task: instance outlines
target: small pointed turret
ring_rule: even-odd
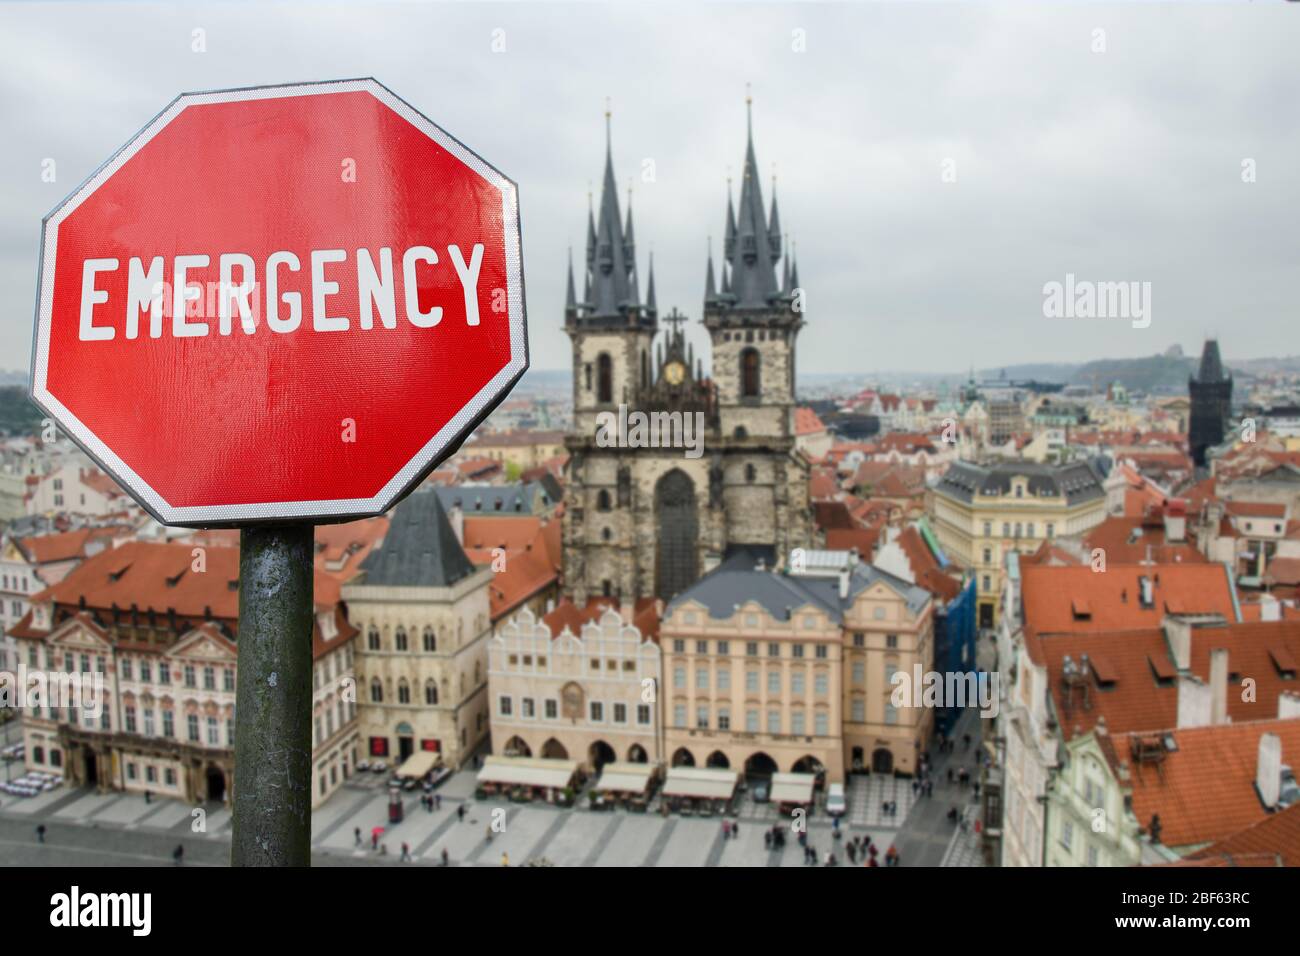
[[[717,299],[717,292],[715,282],[714,268],[711,251],[711,236],[708,243],[705,302],[710,302]]]
[[[567,284],[566,293],[566,314],[572,315],[576,315],[577,307],[572,254],[572,248],[570,245],[568,252]]]
[[[653,316],[657,311],[656,296],[655,289],[653,251],[649,253],[649,270],[646,303],[646,310]]]
[[[771,211],[768,223],[768,243],[774,261],[781,257],[782,242],[776,188],[776,178],[773,174],[772,183],[772,196]]]

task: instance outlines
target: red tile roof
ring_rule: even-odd
[[[1090,531],[1084,539],[1085,547],[1090,551],[1099,548],[1105,551],[1107,563],[1135,564],[1148,559],[1160,563],[1188,562],[1207,563],[1205,556],[1189,541],[1167,543],[1164,520],[1160,513],[1141,517],[1109,517]]]
[[[1157,763],[1137,763],[1131,755],[1131,743],[1137,735],[1117,736],[1117,751],[1130,762],[1133,811],[1141,826],[1148,827],[1154,813],[1160,817],[1162,844],[1175,848],[1222,841],[1271,816],[1262,804],[1255,786],[1259,739],[1266,732],[1281,737],[1282,763],[1300,764],[1300,718],[1294,719],[1234,723],[1169,731],[1177,748]]]
[[[110,548],[112,539],[131,530],[123,525],[98,528],[82,528],[59,533],[26,537],[19,542],[23,550],[35,564],[42,564],[80,559],[86,556],[86,547],[93,542],[104,542],[104,546]]]
[[[1160,627],[1143,630],[1043,636],[1038,641],[1042,661],[1047,667],[1049,689],[1055,699],[1063,733],[1069,738],[1092,729],[1103,715],[1111,733],[1153,731],[1174,727],[1177,722],[1177,672],[1166,637]],[[1240,722],[1275,717],[1282,694],[1300,691],[1295,659],[1300,656],[1300,622],[1283,621],[1192,628],[1190,672],[1204,681],[1209,681],[1211,650],[1228,649],[1227,717]],[[1090,663],[1082,681],[1068,688],[1064,681],[1064,659],[1068,656],[1076,666],[1082,663],[1085,653]],[[1246,677],[1254,681],[1254,700],[1242,700],[1241,685]]]
[[[1234,866],[1269,866],[1300,867],[1300,803],[1267,816],[1191,855],[1186,859],[1211,865]]]
[[[385,515],[338,524],[317,526],[315,530],[315,567],[317,571],[332,577],[342,583],[350,581],[358,572],[361,564],[377,544],[383,540],[389,529],[390,521]]]
[[[844,551],[856,549],[863,560],[870,562],[877,546],[882,527],[878,526],[871,528],[833,528],[825,531],[826,549]]]
[[[560,636],[566,628],[576,636],[581,636],[582,625],[597,621],[607,609],[622,613],[619,603],[615,599],[600,597],[591,599],[581,609],[569,598],[564,599],[542,619],[551,632],[553,638]],[[632,624],[638,628],[643,636],[657,641],[662,608],[661,602],[654,598],[641,598],[634,604]]]
[[[795,427],[797,435],[802,436],[822,433],[826,431],[826,426],[813,409],[804,407],[795,407]]]
[[[1237,619],[1231,583],[1224,565],[1190,563],[1125,565],[1108,562],[1105,572],[1095,572],[1090,564],[1075,566],[1028,565],[1021,568],[1024,627],[1027,634],[1073,633],[1130,630],[1159,627],[1166,614],[1216,614],[1233,623]],[[1147,579],[1153,600],[1146,608],[1139,601],[1141,578]],[[1073,611],[1079,600],[1086,600],[1090,608],[1086,616]]]

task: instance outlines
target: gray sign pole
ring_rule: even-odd
[[[240,535],[240,579],[233,832],[231,866],[310,866],[311,784],[312,739],[311,734],[314,533],[311,524],[243,528]]]

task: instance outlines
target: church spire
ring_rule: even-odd
[[[776,176],[774,171],[772,178],[772,194],[771,211],[768,223],[767,237],[770,251],[774,261],[781,257],[782,246],[781,241],[782,237],[778,209],[776,182]]]
[[[570,245],[568,252],[567,284],[566,293],[566,314],[572,316],[576,315],[577,307],[573,267],[572,248]]]
[[[648,281],[646,303],[646,310],[653,315],[657,312],[654,276],[653,250],[649,254]]]
[[[707,245],[707,264],[705,301],[710,302],[716,300],[717,296],[717,292],[715,282],[714,268],[711,249],[711,237],[709,237]]]
[[[727,222],[728,242],[724,243],[724,257],[730,269],[725,272],[724,291],[731,291],[736,306],[743,308],[762,308],[770,306],[779,295],[775,268],[780,249],[780,226],[774,202],[770,225],[764,206],[752,130],[752,98],[747,92],[746,100],[747,122],[747,138],[738,208],[733,211],[729,188]]]
[[[612,128],[611,111],[606,101],[606,159],[599,203],[593,224],[589,224],[589,241],[595,249],[591,257],[589,306],[588,315],[594,317],[615,317],[636,306],[635,272],[632,254],[629,217],[627,234],[619,211],[618,193],[612,158]]]

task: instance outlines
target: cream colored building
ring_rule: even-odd
[[[384,762],[395,768],[417,751],[439,752],[447,766],[459,767],[488,734],[487,643],[490,633],[489,600],[490,566],[476,569],[466,557],[434,489],[426,484],[413,492],[393,511],[389,531],[362,563],[357,577],[342,590],[352,622],[360,631],[355,665],[362,740],[367,760]]]
[[[537,468],[546,461],[566,454],[564,432],[519,430],[499,432],[479,432],[473,442],[466,445],[458,455],[464,458],[482,457],[514,466],[522,472]]]
[[[980,627],[990,628],[996,625],[1006,555],[1010,553],[1032,553],[1047,539],[1081,535],[1106,519],[1106,497],[1102,477],[1089,461],[1057,466],[1021,461],[1008,461],[985,466],[964,462],[954,463],[931,492],[933,525],[948,556],[976,573],[978,602],[977,619]]]
[[[1139,824],[1125,797],[1131,795],[1131,786],[1126,786],[1129,773],[1127,765],[1118,759],[1106,729],[1103,716],[1095,728],[1068,741],[1062,747],[1063,758],[1048,797],[1046,861],[1047,866],[1136,866],[1140,863],[1142,844],[1139,835]]]
[[[566,626],[557,634],[527,609],[500,627],[488,643],[488,672],[494,754],[578,760],[591,772],[610,762],[663,763],[659,699],[660,646],[612,609],[582,626],[578,635]]]
[[[849,552],[806,552],[791,574],[724,566],[672,601],[661,627],[661,644],[664,648],[665,750],[672,765],[721,766],[756,774],[826,771],[828,781],[843,781],[847,768],[875,766],[880,772],[910,773],[933,716],[921,708],[895,709],[891,702],[893,672],[920,662],[928,670],[933,655],[931,601],[927,592],[857,561]]]

